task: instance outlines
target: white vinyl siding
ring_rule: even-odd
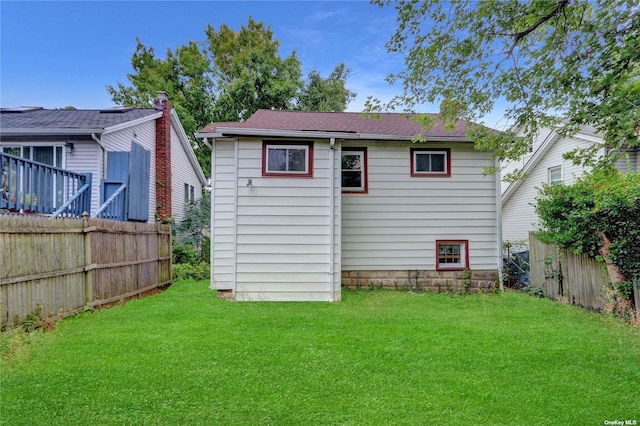
[[[237,159],[235,142],[215,141],[214,193],[213,289],[235,289],[235,300],[339,300],[340,282],[339,250],[336,255],[334,282],[330,285],[329,243],[330,237],[329,197],[331,184],[329,144],[325,141],[315,141],[313,145],[313,178],[278,176],[262,176],[262,161],[263,147],[261,139],[244,139],[237,142]],[[339,215],[340,186],[337,177],[334,181],[337,203],[335,211]],[[339,176],[339,155],[336,151],[334,176]]]
[[[70,152],[67,151],[66,164],[66,168],[77,173],[92,173],[91,206],[91,214],[95,213],[98,209],[100,205],[100,181],[102,177],[104,165],[102,161],[96,161],[102,158],[102,151],[95,141],[92,140],[88,141],[74,141],[74,149]]]
[[[501,175],[505,176],[516,169],[521,171],[527,162],[549,137],[553,137],[551,129],[541,129],[531,143],[533,150],[524,155],[521,159],[509,161],[502,165]],[[502,194],[508,188],[509,182],[502,181],[501,192]]]
[[[451,176],[445,178],[423,179],[410,177],[410,150],[415,144],[398,142],[382,143],[374,141],[366,143],[368,155],[368,196],[342,194],[342,270],[369,270],[436,269],[436,240],[469,240],[470,269],[497,270],[497,236],[496,177],[482,175],[483,167],[493,164],[489,154],[474,151],[471,143],[445,144],[429,143],[429,148],[440,149],[451,148]]]
[[[155,146],[155,141],[156,123],[154,119],[134,126],[103,135],[101,139],[103,146],[109,151],[122,151],[131,152],[131,142],[136,142],[145,149],[151,152],[150,159],[149,200],[149,223],[155,222],[156,208],[156,169]],[[105,178],[101,175],[98,179],[94,179],[93,185],[99,193],[100,184],[100,180]],[[105,159],[107,153],[103,153]]]
[[[186,151],[175,130],[172,125],[171,134],[171,155],[172,197],[172,217],[176,223],[180,223],[184,218],[187,208],[185,201],[185,194],[180,192],[184,190],[185,183],[189,186],[189,192],[193,191],[195,197],[194,201],[200,199],[202,195],[202,185],[189,159]]]
[[[211,255],[212,272],[211,277],[211,288],[221,290],[234,290],[235,274],[235,245],[236,241],[235,230],[235,215],[236,207],[235,190],[237,186],[236,172],[235,141],[219,141],[214,144],[215,153],[213,154],[214,160],[212,167],[212,195],[214,199],[212,200]]]
[[[509,241],[513,243],[528,242],[528,232],[538,230],[538,218],[535,212],[535,200],[538,195],[537,189],[544,183],[548,183],[548,169],[558,165],[562,166],[563,184],[571,184],[584,173],[584,169],[562,158],[563,153],[570,151],[576,148],[586,148],[594,143],[577,138],[561,138],[555,142],[532,170],[528,174],[517,189],[502,206],[502,223],[503,241]]]

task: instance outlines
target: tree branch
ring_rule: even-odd
[[[508,52],[509,55],[511,55],[519,41],[535,30],[543,24],[559,14],[559,13],[565,9],[569,2],[569,0],[560,0],[552,11],[545,15],[541,17],[534,23],[526,29],[518,33],[512,34],[514,40]]]

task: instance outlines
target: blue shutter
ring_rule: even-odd
[[[108,181],[126,183],[128,178],[129,168],[129,152],[107,152],[107,171],[106,175]]]
[[[132,142],[131,154],[130,158],[129,169],[128,220],[137,221],[149,221],[149,196],[150,174],[150,151],[146,150],[139,144]]]
[[[106,179],[102,180],[101,185],[101,205],[119,189],[122,184],[127,184],[128,178],[130,160],[130,156],[129,152],[107,152],[107,158]],[[117,210],[110,210],[113,215],[107,216],[112,219],[123,221],[127,221],[127,212],[126,203],[127,189],[123,195],[123,201],[118,204]]]

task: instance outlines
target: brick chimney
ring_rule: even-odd
[[[157,91],[157,97],[154,101],[155,108],[162,111],[164,115],[156,120],[156,209],[159,220],[170,219],[172,214],[171,185],[171,105],[168,99],[167,93],[163,91]]]

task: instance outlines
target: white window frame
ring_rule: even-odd
[[[469,268],[469,244],[468,240],[436,240],[436,270],[461,270]],[[441,246],[455,246],[457,244],[460,258],[460,260],[454,263],[440,262],[441,258]]]
[[[360,157],[360,163],[361,167],[359,171],[361,175],[361,183],[359,187],[346,187],[342,186],[342,192],[347,193],[366,193],[368,189],[367,184],[367,152],[366,148],[343,148],[341,154],[341,160],[343,155],[348,155],[352,156],[356,155]],[[347,169],[341,169],[341,176],[344,171],[351,172],[355,172],[359,170]],[[341,180],[342,182],[342,175]],[[342,160],[341,163],[342,166]]]
[[[562,165],[557,165],[559,166],[553,166],[548,168],[547,173],[547,183],[550,185],[563,182],[563,170]],[[559,174],[559,178],[555,179],[551,177],[555,174]]]
[[[312,176],[312,157],[313,143],[287,143],[265,142],[263,152],[263,176],[289,176],[308,177]],[[304,170],[300,171],[290,170],[269,170],[269,156],[270,150],[283,150],[283,149],[287,151],[287,159],[289,155],[289,150],[304,150],[305,154],[305,164]],[[288,169],[288,161],[285,162]]]
[[[187,183],[185,183],[184,186],[184,190],[185,194],[184,199],[184,203],[187,204],[193,203],[195,200],[195,187]]]

